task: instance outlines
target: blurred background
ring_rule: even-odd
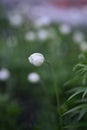
[[[67,101],[70,95],[69,90],[78,86],[81,86],[81,80],[76,80],[67,85],[66,82],[72,79],[75,75],[73,71],[73,67],[81,60],[84,59],[87,64],[87,62],[84,57],[87,53],[87,0],[25,0],[0,0],[0,130],[10,130],[8,129],[17,130],[58,130],[58,126],[57,103],[53,83],[53,79],[50,70],[49,66],[45,64],[39,67],[34,66],[29,63],[28,58],[31,54],[38,52],[43,54],[45,56],[46,60],[53,64],[55,75],[57,82],[58,92],[60,96],[61,113],[62,114],[72,108],[78,104],[81,104],[81,102],[77,102],[77,97],[73,100]],[[83,130],[81,129],[87,130],[87,109],[85,109],[85,114],[83,110],[79,111],[81,112],[72,111],[72,113],[68,115],[63,116],[63,122],[64,130]]]

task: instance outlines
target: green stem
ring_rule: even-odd
[[[44,92],[49,99],[51,99],[48,97],[50,97],[48,92],[46,86],[42,80],[40,80],[40,83]]]
[[[57,83],[54,70],[52,64],[46,61],[46,62],[49,66],[50,67],[53,78],[55,91],[57,102],[57,108],[59,119],[59,125],[58,130],[63,130],[62,125],[62,119],[60,107],[60,101],[57,87]]]
[[[41,80],[40,82],[45,94],[46,94],[47,98],[46,100],[49,104],[49,106],[51,102],[51,98],[47,90],[47,88],[43,81]],[[54,125],[54,121],[52,119],[51,121],[50,114],[48,111],[49,121],[51,125]]]

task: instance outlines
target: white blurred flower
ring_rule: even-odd
[[[47,39],[49,35],[48,36],[48,31],[44,29],[42,29],[38,31],[37,34],[37,38],[40,40],[46,40]]]
[[[85,41],[81,43],[80,46],[80,50],[84,52],[87,51],[87,41],[86,43]]]
[[[49,26],[51,22],[49,18],[45,16],[41,17],[39,17],[39,18],[35,20],[35,25],[36,27]]]
[[[28,81],[30,81],[32,83],[38,83],[40,81],[40,77],[37,73],[33,72],[29,74],[28,77]]]
[[[63,34],[69,34],[71,31],[71,27],[69,25],[65,24],[61,24],[59,28],[59,31]]]
[[[31,55],[28,57],[29,62],[34,65],[38,67],[39,66],[43,64],[45,59],[43,55],[44,54],[39,53],[35,53]]]
[[[4,68],[3,67],[0,71],[0,79],[1,81],[5,81],[10,77],[10,73],[9,70],[8,70]]]
[[[35,40],[35,33],[31,31],[32,32],[28,32],[25,34],[25,38],[27,41],[31,41]]]
[[[76,31],[73,35],[73,41],[76,43],[82,43],[83,42],[85,38],[83,33],[79,31],[77,33]]]
[[[11,25],[16,26],[20,26],[23,22],[23,17],[19,14],[10,14],[9,16],[8,14],[8,19]]]

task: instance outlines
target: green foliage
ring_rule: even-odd
[[[73,40],[73,35],[76,30],[82,30],[86,35],[85,29],[82,28],[72,29],[70,34],[64,35],[59,30],[60,25],[54,24],[49,25],[51,26],[38,28],[33,27],[32,23],[26,23],[20,27],[12,27],[9,23],[5,16],[0,18],[0,68],[6,68],[10,71],[11,75],[9,79],[5,81],[0,81],[0,130],[10,130],[8,129],[17,130],[53,130],[57,130],[59,121],[58,118],[57,107],[57,103],[55,95],[55,92],[53,84],[53,79],[49,67],[45,64],[38,68],[35,67],[28,62],[28,56],[35,52],[40,52],[45,56],[46,60],[52,63],[55,73],[55,77],[57,81],[58,91],[60,100],[60,104],[61,112],[63,120],[63,128],[67,130],[82,130],[82,128],[87,129],[87,123],[86,125],[87,117],[87,104],[86,106],[87,101],[86,97],[87,91],[86,85],[87,83],[86,78],[87,80],[87,68],[86,53],[84,57],[83,55],[83,60],[78,64],[78,56],[81,58],[82,55],[80,55],[81,52],[77,44]],[[41,40],[36,37],[36,39],[32,41],[27,41],[24,37],[27,31],[33,31],[36,35],[39,29],[46,29],[50,33],[52,32],[51,36],[45,40]],[[27,79],[28,74],[35,71],[40,75],[42,82],[34,84],[30,83]],[[77,64],[74,68],[75,74],[72,72],[74,64]],[[67,84],[66,81],[70,81]]]
[[[84,123],[83,122],[81,127],[81,123],[82,121],[85,122],[87,113],[86,97],[87,91],[87,85],[86,87],[87,83],[86,81],[87,77],[87,68],[86,57],[86,53],[84,53],[82,60],[80,58],[80,63],[79,63],[75,66],[73,70],[75,71],[75,75],[74,79],[76,78],[81,80],[80,85],[82,87],[77,86],[67,92],[72,93],[74,93],[68,98],[68,102],[72,101],[71,100],[75,102],[73,102],[74,106],[73,107],[64,113],[64,115],[68,115],[66,114],[70,115],[71,118],[76,117],[76,120],[78,120],[78,125],[80,126],[75,127],[79,129],[82,128],[87,128],[86,124]],[[76,82],[76,81],[72,79],[72,80],[66,83],[71,84],[73,80],[75,84]]]

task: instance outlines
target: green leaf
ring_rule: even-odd
[[[76,111],[84,108],[87,112],[87,104],[82,104],[80,105],[75,107],[69,110],[63,114],[63,116]]]
[[[72,99],[74,97],[82,92],[82,90],[75,92],[74,94],[69,97],[68,101]]]
[[[85,96],[86,96],[87,92],[87,90],[83,93],[82,98],[83,100]]]

